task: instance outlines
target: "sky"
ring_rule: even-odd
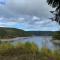
[[[0,27],[8,27],[22,29],[26,31],[56,31],[60,30],[60,27],[58,23],[54,21],[51,21],[49,18],[53,16],[49,11],[54,10],[53,8],[49,6],[46,2],[46,0],[0,0]]]

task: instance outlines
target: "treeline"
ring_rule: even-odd
[[[34,35],[37,36],[52,36],[57,32],[55,31],[28,31],[29,33]]]
[[[15,46],[9,43],[0,43],[0,60],[60,60],[60,52],[50,50],[47,48],[39,48],[36,44],[32,42],[32,43],[27,42],[25,43],[17,43]]]
[[[30,36],[33,35],[23,30],[14,28],[4,28],[0,27],[0,39],[9,38],[22,37]]]
[[[60,31],[58,31],[54,33],[53,38],[55,40],[60,40]]]
[[[55,47],[60,49],[60,31],[58,31],[54,33],[52,37],[52,41],[55,46]]]

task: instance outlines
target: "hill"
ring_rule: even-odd
[[[10,38],[21,37],[31,36],[32,34],[29,33],[23,30],[14,28],[10,28],[0,27],[0,39]]]
[[[34,35],[37,36],[52,36],[57,32],[59,31],[28,31],[29,33]]]
[[[25,31],[21,29],[12,28],[0,27],[0,39],[4,39],[8,38],[6,39],[11,38],[20,37],[24,37],[33,36],[31,35],[36,36],[53,36],[54,35],[56,31],[52,32],[54,31]]]

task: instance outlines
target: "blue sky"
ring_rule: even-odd
[[[56,31],[60,29],[60,27],[58,23],[54,21],[49,20],[48,18],[52,17],[52,14],[48,11],[55,10],[53,9],[49,6],[48,5],[46,2],[46,0],[0,0],[0,27],[11,27],[21,29],[23,29],[27,31],[29,30],[33,31],[31,30],[35,31],[33,30],[38,31]]]

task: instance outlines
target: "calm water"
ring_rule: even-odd
[[[53,43],[51,42],[52,38],[52,36],[33,36],[31,37],[20,37],[12,39],[9,41],[13,41],[14,45],[15,44],[18,42],[23,42],[21,43],[28,42],[33,42],[39,46],[40,47],[46,47],[47,45],[47,47],[52,49],[53,47]]]

